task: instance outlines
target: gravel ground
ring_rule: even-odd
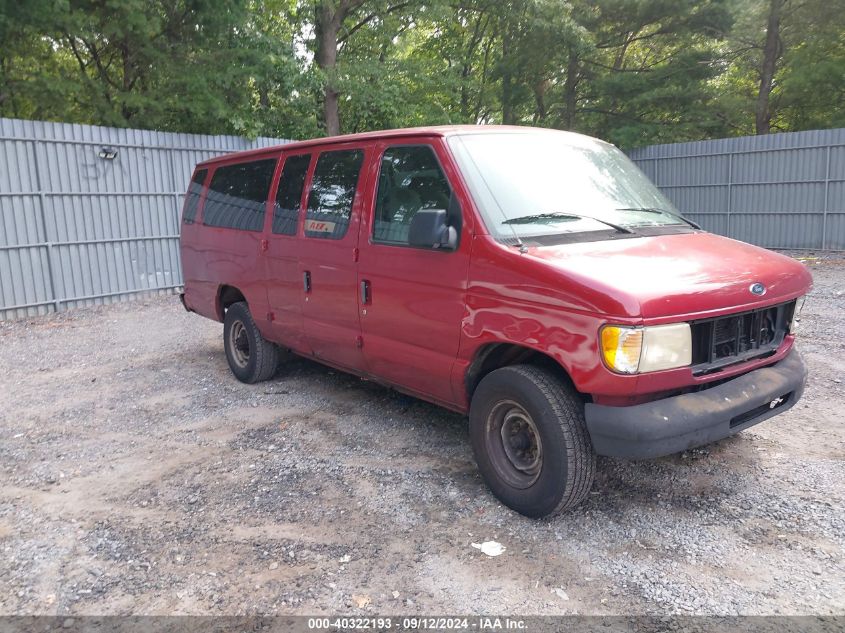
[[[174,296],[0,324],[0,575],[0,614],[397,614],[402,613],[617,614],[845,614],[845,423],[845,341],[845,259],[804,256],[816,279],[801,316],[800,347],[812,371],[803,402],[773,420],[707,448],[653,461],[633,462],[600,459],[596,484],[588,501],[563,517],[537,522],[512,513],[492,498],[476,473],[463,417],[303,360],[293,361],[268,383],[247,387],[230,376],[222,349],[221,325],[184,312]],[[507,550],[491,559],[470,544],[496,539]]]

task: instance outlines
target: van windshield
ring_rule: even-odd
[[[571,133],[529,130],[525,132],[475,133],[452,136],[448,140],[491,235],[501,239],[593,231],[628,230],[643,227],[677,225],[689,228],[674,206],[620,150],[602,141]]]

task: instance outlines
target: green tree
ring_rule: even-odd
[[[845,14],[838,5],[824,0],[734,0],[732,9],[737,21],[729,36],[725,53],[726,67],[717,82],[723,94],[723,110],[733,133],[746,134],[752,133],[765,134],[771,131],[787,131],[844,125],[845,119],[842,114],[845,103]]]
[[[304,138],[324,134],[438,123],[494,123],[529,124],[575,130],[609,139],[623,147],[749,133],[845,125],[845,12],[828,0],[32,0],[0,0],[0,115],[182,131]]]
[[[779,125],[789,130],[845,127],[845,11],[835,3],[816,1],[804,3],[802,10],[793,16],[792,26],[797,32],[795,36],[788,39],[778,80],[779,97],[777,119]]]
[[[392,24],[388,18],[393,14],[403,10],[408,10],[418,3],[413,0],[396,0],[392,2],[384,0],[315,0],[302,3],[299,14],[304,21],[312,20],[314,61],[323,75],[322,107],[325,130],[328,135],[340,134],[339,100],[341,96],[341,87],[344,70],[338,63],[338,58],[341,51],[359,30]]]
[[[730,26],[731,18],[723,0],[669,2],[665,0],[598,0],[592,10],[582,12],[584,25],[595,37],[595,48],[584,56],[581,66],[583,75],[579,82],[579,128],[627,147],[648,143],[699,138],[718,134],[724,127],[714,107],[716,95],[709,81],[718,74],[718,42]]]
[[[21,8],[11,3],[4,4],[0,26],[6,43],[0,65],[3,73],[1,94],[8,94],[0,103],[3,113],[79,122],[196,132],[251,134],[286,131],[266,128],[257,113],[269,106],[269,93],[278,88],[290,95],[303,77],[293,51],[293,32],[291,22],[279,19],[286,8],[285,3],[243,2],[236,0],[73,0],[69,2],[38,0]],[[274,19],[264,19],[268,12]]]

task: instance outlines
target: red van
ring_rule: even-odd
[[[388,131],[306,141],[219,157],[197,165],[184,206],[181,241],[185,309],[224,323],[224,345],[231,372],[247,384],[269,379],[289,351],[468,415],[472,445],[484,481],[502,502],[526,516],[541,517],[574,506],[589,493],[597,455],[643,459],[683,451],[733,434],[791,408],[802,395],[807,371],[793,344],[792,323],[798,302],[812,284],[806,267],[783,255],[708,233],[684,218],[619,149],[602,141],[572,133],[518,127],[458,126]]]

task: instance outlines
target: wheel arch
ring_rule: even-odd
[[[543,351],[528,346],[506,342],[492,342],[479,346],[465,372],[465,383],[467,402],[471,402],[473,394],[483,378],[494,370],[511,365],[526,364],[544,367],[552,372],[565,382],[574,388],[574,383],[565,367],[555,358]]]
[[[244,294],[235,286],[224,284],[218,288],[216,303],[216,313],[219,321],[223,321],[225,317],[225,312],[228,307],[237,302],[247,302]]]

